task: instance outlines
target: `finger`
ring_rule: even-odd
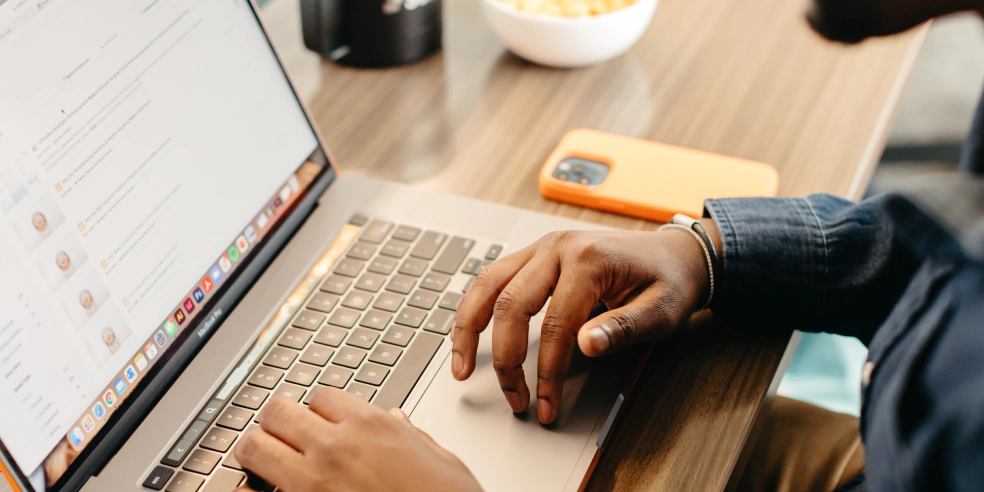
[[[309,409],[330,422],[338,423],[351,418],[359,416],[374,409],[370,404],[359,399],[354,395],[340,389],[331,387],[327,387],[321,389],[311,400],[309,404]]]
[[[237,460],[244,469],[248,469],[269,482],[282,488],[290,490],[296,488],[292,482],[292,477],[300,476],[302,470],[299,469],[303,455],[275,437],[263,431],[254,430],[244,433],[233,451]]]
[[[602,290],[595,275],[590,274],[588,269],[597,267],[596,265],[578,262],[562,270],[542,324],[537,369],[537,409],[539,421],[544,424],[552,423],[556,418],[560,405],[565,377],[570,364],[577,331],[588,319],[595,305],[601,296]]]
[[[577,339],[579,347],[584,354],[592,357],[615,352],[634,343],[660,340],[672,334],[680,324],[684,322],[689,315],[686,304],[678,294],[666,288],[665,284],[657,283],[623,306],[606,312],[589,321],[579,330]]]
[[[492,316],[494,305],[502,289],[512,278],[534,255],[538,246],[534,244],[501,259],[482,270],[462,299],[456,311],[452,336],[453,344],[452,351],[452,374],[459,381],[467,379],[474,371],[476,354],[480,335],[487,327]]]
[[[559,274],[559,261],[553,252],[541,251],[523,267],[502,290],[494,306],[493,315],[492,354],[493,367],[504,395],[513,412],[522,412],[528,408],[530,397],[529,389],[525,379],[523,364],[527,358],[529,326],[530,319],[540,311],[550,295]]]
[[[270,400],[260,412],[259,421],[262,429],[300,452],[311,448],[316,436],[321,435],[329,431],[330,423],[304,406],[284,397],[277,397]]]

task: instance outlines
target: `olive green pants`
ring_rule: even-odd
[[[764,424],[754,446],[752,454],[742,474],[737,490],[741,492],[831,492],[864,471],[864,451],[858,428],[858,419],[852,416],[833,412],[810,404],[778,396],[765,416]]]

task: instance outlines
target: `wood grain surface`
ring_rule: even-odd
[[[779,169],[781,196],[825,192],[857,199],[862,195],[882,149],[896,103],[925,34],[926,27],[893,38],[873,40],[851,48],[822,42],[803,21],[804,2],[785,0],[662,0],[647,34],[627,53],[609,62],[573,71],[535,66],[508,53],[484,23],[477,0],[445,0],[444,50],[417,65],[381,70],[353,69],[330,64],[302,47],[298,0],[271,0],[262,15],[277,48],[343,172],[358,173],[548,213],[630,229],[654,229],[658,224],[548,201],[538,194],[537,177],[540,167],[563,134],[573,128],[586,127],[765,162]],[[587,487],[592,490],[723,490],[741,467],[746,441],[754,437],[754,423],[783,371],[783,355],[791,346],[793,325],[773,332],[703,320],[656,347]]]

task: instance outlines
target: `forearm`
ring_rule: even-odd
[[[721,268],[715,275],[715,300],[712,307],[717,314],[756,321],[782,321],[789,326],[808,331],[826,331],[857,337],[866,342],[897,300],[915,269],[915,259],[899,246],[893,226],[883,213],[880,199],[858,204],[828,196],[818,195],[804,198],[709,200],[706,204],[706,217],[703,224],[717,245]]]

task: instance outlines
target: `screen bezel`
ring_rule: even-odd
[[[259,15],[255,0],[249,0],[248,5],[288,83],[290,89],[317,141],[314,153],[322,152],[326,163],[309,185],[273,227],[268,235],[256,246],[256,250],[225,284],[222,292],[207,303],[202,312],[215,313],[215,327],[200,337],[192,337],[201,323],[213,316],[199,315],[184,329],[179,337],[177,347],[161,354],[164,359],[153,366],[146,377],[112,415],[105,426],[84,449],[55,484],[42,491],[36,490],[0,441],[0,458],[7,475],[24,492],[43,492],[81,489],[89,478],[99,473],[118,451],[209,340],[220,328],[229,315],[303,224],[316,207],[319,199],[338,175],[335,162],[283,63],[282,58],[270,38],[269,32]]]

